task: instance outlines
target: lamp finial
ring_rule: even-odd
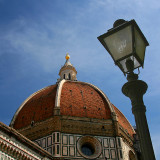
[[[115,21],[113,25],[113,28],[118,27],[119,25],[123,25],[121,24],[128,22],[123,19],[119,19]]]

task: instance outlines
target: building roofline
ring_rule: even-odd
[[[18,132],[14,129],[8,126],[1,122],[0,123],[0,130],[3,131],[10,136],[11,136],[15,138],[22,143],[27,146],[31,149],[32,149],[39,154],[43,156],[45,156],[49,158],[53,159],[53,157],[50,153],[43,149],[39,146],[24,136]]]

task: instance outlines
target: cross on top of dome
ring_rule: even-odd
[[[67,53],[65,58],[67,59],[65,60],[69,60],[70,58],[69,53]]]
[[[68,52],[65,57],[66,58],[66,62],[65,62],[64,66],[68,66],[68,65],[72,66],[72,65],[69,60],[70,58],[70,56]]]

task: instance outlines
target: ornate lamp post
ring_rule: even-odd
[[[155,157],[151,140],[147,122],[146,115],[145,116],[146,108],[143,102],[143,95],[144,95],[146,91],[148,86],[147,85],[144,81],[138,80],[138,75],[133,72],[135,68],[143,67],[146,47],[147,46],[149,45],[145,37],[138,26],[135,20],[127,21],[120,19],[114,23],[114,24],[112,29],[108,30],[108,32],[98,37],[99,40],[106,50],[109,52],[113,59],[116,65],[121,69],[124,74],[127,74],[127,78],[128,82],[123,85],[122,90],[123,94],[130,98],[132,105],[132,113],[134,114],[136,125],[138,131],[138,135],[140,140],[141,153],[142,153],[143,160],[155,160]]]

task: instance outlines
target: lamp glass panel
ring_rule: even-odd
[[[119,60],[118,66],[122,69],[125,74],[126,72],[127,74],[128,70],[126,67],[126,62],[129,58],[130,59],[134,62],[134,69],[135,69],[141,66],[137,59],[136,59],[133,55],[129,57],[120,61]]]
[[[135,34],[135,45],[136,53],[139,58],[141,61],[141,62],[143,66],[145,51],[146,45],[142,37],[139,32],[138,32],[136,28],[134,28]]]
[[[104,42],[105,42],[108,48],[109,49],[114,60],[115,61],[116,61],[122,58],[123,57],[127,56],[127,55],[132,53],[132,35],[131,26],[128,26],[112,34],[105,38],[104,37]]]

